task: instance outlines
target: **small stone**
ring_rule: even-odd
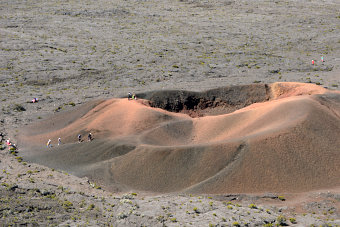
[[[18,185],[14,184],[16,185],[12,185],[10,188],[9,186],[9,190],[14,191],[18,188]]]

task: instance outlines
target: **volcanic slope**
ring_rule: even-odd
[[[94,101],[70,112],[57,114],[48,119],[33,124],[23,129],[19,138],[20,144],[23,144],[22,155],[25,159],[69,172],[81,177],[86,176],[110,190],[115,191],[136,190],[158,192],[220,193],[283,192],[300,192],[340,186],[340,93],[328,90],[312,84],[286,83],[275,83],[268,85],[253,85],[222,88],[200,93],[179,91],[146,93],[139,96],[149,99],[129,100],[125,98]],[[86,136],[90,131],[94,136],[94,140],[88,143]],[[81,144],[77,142],[77,134],[82,134],[85,139]],[[53,148],[46,148],[47,139],[52,139]],[[59,146],[55,144],[59,136],[64,144]],[[240,89],[244,97],[240,98]],[[162,96],[163,103],[158,100]]]

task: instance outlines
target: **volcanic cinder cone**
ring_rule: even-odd
[[[255,85],[221,88],[205,92],[163,91],[139,94],[140,100],[116,99],[93,101],[69,113],[62,113],[23,129],[19,141],[26,146],[22,155],[28,160],[68,171],[79,176],[87,176],[112,190],[137,190],[159,192],[169,192],[182,191],[196,193],[267,192],[299,192],[340,186],[340,93],[328,90],[312,84],[286,83],[277,83],[269,85]],[[50,137],[55,143],[60,136],[64,144],[47,149],[45,143]],[[81,133],[86,141],[89,131],[94,135],[94,141],[78,143],[77,135]]]

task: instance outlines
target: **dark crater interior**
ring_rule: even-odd
[[[193,117],[198,117],[202,116],[226,114],[245,107],[254,103],[268,101],[270,98],[270,87],[266,84],[253,84],[249,85],[230,86],[213,89],[202,92],[197,92],[177,90],[170,90],[154,91],[136,94],[138,98],[149,100],[150,107],[161,108],[168,111],[185,113]]]

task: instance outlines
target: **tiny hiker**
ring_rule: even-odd
[[[61,138],[58,138],[58,147],[61,143]]]
[[[90,132],[88,135],[88,141],[90,142],[92,139],[92,134]]]
[[[11,145],[10,138],[6,140],[7,147],[8,146],[10,146]]]
[[[51,146],[51,139],[49,139],[47,143],[47,148],[50,148]]]
[[[134,100],[138,99],[137,98],[135,94],[136,93],[133,93],[132,98]]]

